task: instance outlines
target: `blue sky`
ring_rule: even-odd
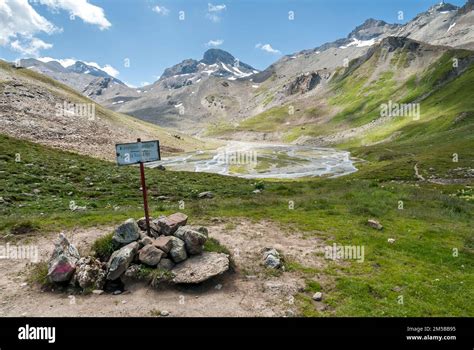
[[[9,60],[33,56],[66,59],[72,58],[95,63],[130,85],[139,86],[146,82],[151,83],[167,68],[187,58],[199,59],[208,47],[217,47],[230,52],[238,59],[259,69],[264,69],[283,55],[316,47],[324,43],[343,37],[368,18],[382,19],[390,23],[403,23],[437,3],[431,0],[225,0],[202,1],[197,0],[31,0],[5,0],[0,5],[0,21],[13,21],[8,30],[0,29],[0,57]],[[449,2],[461,7],[465,0],[453,0]],[[7,7],[18,15],[8,17]],[[398,12],[403,10],[404,20],[398,20]],[[289,11],[294,11],[294,20],[289,19]],[[179,19],[180,11],[184,11],[184,20]]]

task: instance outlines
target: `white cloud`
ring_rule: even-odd
[[[22,53],[31,52],[36,52],[42,48],[50,48],[49,44],[41,40],[33,38],[35,34],[42,33],[51,34],[61,31],[45,18],[38,14],[28,2],[27,0],[4,0],[0,2],[0,46],[11,46],[11,48]]]
[[[38,56],[40,50],[44,50],[49,49],[53,47],[53,45],[45,42],[37,38],[33,38],[29,40],[17,40],[13,41],[10,45],[12,49],[25,55],[30,56]]]
[[[119,75],[119,71],[107,63],[105,66],[101,66],[97,63],[96,62],[92,62],[82,61],[84,63],[88,65],[96,68],[101,70],[105,72],[111,76],[115,78],[116,77]]]
[[[216,40],[211,40],[207,43],[205,45],[209,47],[216,47],[222,45],[224,42],[224,40],[218,39]]]
[[[73,58],[59,59],[48,57],[41,57],[37,59],[43,62],[58,61],[62,66],[66,68],[73,65],[78,61],[80,61],[88,65],[101,70],[105,72],[111,76],[116,78],[120,73],[119,71],[112,66],[108,64],[102,66],[97,63],[92,61],[88,61],[80,60]]]
[[[166,7],[157,5],[158,6],[153,7],[152,11],[153,11],[163,16],[165,16],[169,15],[170,12]]]
[[[55,11],[61,10],[68,11],[72,19],[75,17],[79,17],[85,22],[91,24],[96,25],[102,30],[107,29],[112,26],[105,16],[104,10],[100,7],[91,4],[86,0],[34,0],[34,2],[39,3],[46,6]]]
[[[70,58],[66,59],[57,59],[49,57],[39,57],[38,60],[46,63],[51,61],[55,61],[59,62],[62,66],[66,68],[70,66],[74,65],[77,60],[75,59]]]
[[[281,51],[273,48],[270,44],[263,44],[259,43],[257,44],[256,44],[255,48],[260,49],[269,53],[274,54],[281,54]]]
[[[207,18],[213,22],[218,23],[216,22],[220,22],[221,18],[219,14],[224,11],[226,10],[226,5],[223,4],[219,5],[213,5],[212,3],[208,3],[208,11],[206,15]]]
[[[141,82],[141,87],[147,86],[151,84],[148,82]]]
[[[118,70],[111,66],[112,65],[107,64],[101,68],[98,69],[100,69],[108,74],[113,77],[115,78],[121,73]]]
[[[70,15],[81,18],[86,23],[97,25],[101,30],[109,28],[111,24],[105,17],[103,8],[90,4],[87,0],[30,0],[0,0],[0,46],[8,47],[25,55],[35,56],[39,55],[39,51],[51,48],[52,44],[45,42],[35,36],[42,33],[50,35],[62,31],[36,11],[31,4],[41,4],[46,6],[54,12],[61,10],[69,11]]]

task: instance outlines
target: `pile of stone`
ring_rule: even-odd
[[[121,282],[123,278],[136,276],[141,267],[155,268],[167,272],[169,282],[176,283],[199,283],[222,273],[229,269],[229,256],[222,253],[204,252],[203,247],[208,238],[208,231],[204,226],[194,229],[186,226],[188,217],[181,213],[176,213],[169,216],[150,220],[150,236],[146,231],[146,222],[144,218],[137,220],[129,219],[115,229],[112,239],[115,250],[110,257],[107,262],[102,262],[92,256],[80,257],[78,250],[61,233],[48,265],[48,277],[51,282],[56,283],[72,284],[83,289],[103,290],[106,285]]]

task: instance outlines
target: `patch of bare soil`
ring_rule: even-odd
[[[282,253],[284,258],[299,262],[308,267],[322,267],[325,259],[314,254],[323,247],[323,242],[316,238],[307,238],[300,232],[287,231],[272,222],[266,221],[255,223],[243,219],[233,220],[232,224],[221,222],[208,225],[210,237],[216,238],[231,251],[236,265],[235,271],[229,272],[196,286],[176,286],[168,285],[155,288],[140,282],[126,285],[126,291],[119,295],[101,294],[77,295],[73,296],[63,293],[42,291],[38,286],[26,284],[25,279],[30,267],[27,260],[0,260],[0,316],[50,316],[54,317],[95,316],[154,316],[166,310],[170,316],[214,316],[218,317],[235,316],[260,316],[267,317],[276,316],[297,315],[298,311],[293,296],[304,288],[304,278],[297,272],[272,273],[262,265],[262,249],[266,247],[274,247]],[[81,253],[87,252],[93,241],[99,237],[111,231],[112,227],[95,229],[78,229],[65,232],[70,241],[78,247]],[[47,234],[26,239],[12,244],[37,245],[41,260],[47,260],[51,254],[57,234]]]

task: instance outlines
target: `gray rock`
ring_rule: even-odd
[[[114,243],[119,246],[123,246],[140,239],[139,227],[138,226],[134,219],[127,219],[124,223],[117,227],[114,233],[113,238]]]
[[[143,247],[147,245],[150,245],[154,243],[154,240],[151,238],[147,236],[143,238],[142,238],[139,243],[140,243],[140,246]]]
[[[158,264],[157,267],[157,269],[165,270],[168,271],[173,269],[175,265],[171,259],[163,258],[162,258]]]
[[[182,213],[175,213],[167,217],[161,218],[156,221],[156,223],[159,229],[159,233],[167,236],[171,235],[181,226],[185,226],[187,222],[188,216]]]
[[[76,269],[76,264],[80,258],[79,253],[75,246],[69,243],[69,242],[63,233],[61,233],[57,242],[55,243],[55,247],[52,255],[48,263],[48,279],[52,282],[65,282],[70,281]]]
[[[148,237],[147,233],[144,231],[140,230],[139,232],[140,238],[140,240],[145,239],[143,238]]]
[[[207,198],[210,199],[214,197],[214,196],[213,192],[209,191],[205,191],[207,192],[202,192],[198,194],[198,198],[201,199]]]
[[[265,248],[263,251],[263,258],[266,259],[268,255],[272,255],[276,257],[280,258],[280,255],[276,249],[272,248]]]
[[[263,256],[264,264],[265,266],[270,268],[277,269],[281,267],[281,260],[280,255],[276,249],[272,248],[265,248],[263,251]]]
[[[93,288],[97,290],[103,289],[105,283],[106,277],[107,272],[103,263],[96,259],[92,257],[83,257],[77,262],[76,266],[76,270],[74,278],[78,285],[83,289]]]
[[[107,280],[114,280],[118,278],[126,271],[130,264],[133,260],[138,250],[139,242],[133,242],[129,244],[114,252],[110,258],[108,264],[108,269]]]
[[[209,236],[209,232],[207,228],[202,226],[187,226],[187,228],[189,228],[195,231],[199,232],[203,234],[207,237]]]
[[[373,219],[369,219],[367,222],[368,225],[373,228],[378,230],[382,230],[383,228],[383,226],[377,221]]]
[[[313,300],[317,301],[321,301],[323,296],[322,297],[322,293],[321,292],[317,292],[313,295],[312,299],[313,297]]]
[[[178,283],[195,284],[200,283],[223,273],[229,269],[229,258],[226,254],[213,252],[204,252],[203,254],[194,256],[173,268],[171,272],[175,275],[171,282]]]
[[[264,263],[264,265],[267,267],[275,269],[277,269],[281,266],[281,262],[279,258],[274,256],[275,255],[269,255],[265,258]]]
[[[158,226],[156,224],[156,220],[158,219],[154,219],[151,217],[149,218],[150,230],[150,234],[153,236],[157,236],[157,234],[159,230]],[[146,224],[146,219],[147,218],[143,217],[138,220],[137,219],[137,224],[141,231],[142,232],[146,232],[147,229]]]
[[[155,266],[159,263],[161,259],[165,254],[163,251],[150,244],[143,247],[139,252],[139,261],[149,266]]]
[[[136,222],[138,226],[142,231],[146,231],[146,218],[144,217],[141,218],[136,221]],[[149,219],[150,223],[151,223],[153,219],[151,216]]]
[[[175,263],[178,263],[187,259],[187,254],[184,241],[176,237],[171,237],[172,243],[172,247],[170,251],[170,255],[172,259]]]
[[[169,253],[172,248],[173,244],[172,241],[171,236],[161,236],[159,237],[153,241],[153,245],[159,249],[165,252],[165,253]]]
[[[186,227],[181,227],[174,233],[175,237],[179,238],[185,242],[186,249],[188,253],[192,255],[196,255],[202,253],[204,243],[206,242],[207,238],[204,234]]]

